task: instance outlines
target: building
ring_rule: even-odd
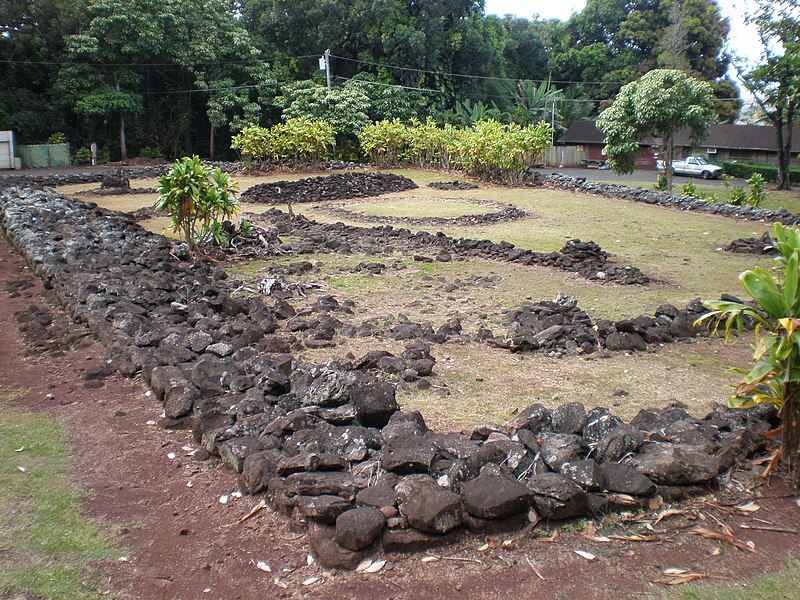
[[[15,146],[14,135],[12,131],[0,131],[0,170],[5,169],[11,169],[18,168],[15,159]]]
[[[693,144],[687,131],[678,132],[675,141],[675,158],[679,159],[689,155],[698,155],[706,158],[711,162],[740,161],[777,164],[777,144],[775,130],[772,126],[715,124],[711,126],[707,137],[699,143]],[[587,164],[601,164],[606,158],[602,151],[605,144],[604,135],[597,128],[594,121],[582,120],[573,123],[556,143],[561,146],[582,147]],[[660,148],[660,141],[650,138],[639,143],[641,151],[636,160],[636,168],[655,168],[655,157]],[[792,161],[793,165],[800,165],[800,127],[793,130]]]

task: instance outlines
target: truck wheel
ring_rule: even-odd
[[[707,180],[711,178],[711,173],[708,171],[703,171],[702,174],[702,178],[705,180]]]

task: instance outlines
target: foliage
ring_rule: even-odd
[[[66,135],[62,132],[55,132],[48,137],[45,143],[48,144],[62,144],[67,143]]]
[[[170,215],[173,233],[181,232],[190,252],[194,253],[196,247],[212,240],[219,245],[227,244],[227,234],[222,226],[222,222],[239,212],[235,197],[237,190],[235,184],[228,174],[217,168],[213,170],[201,163],[198,156],[176,160],[173,164],[170,172],[159,179],[158,192],[159,196],[154,206],[156,210],[166,212]]]
[[[672,174],[668,166],[672,163],[674,134],[687,127],[695,140],[705,136],[714,117],[713,98],[708,84],[676,70],[658,69],[648,73],[638,80],[623,87],[613,104],[601,114],[597,122],[598,128],[605,134],[606,144],[604,151],[613,170],[618,173],[629,173],[634,170],[635,160],[640,151],[639,141],[646,136],[653,136],[661,139],[666,166],[667,189],[671,190]]]
[[[755,346],[752,366],[749,371],[742,370],[743,378],[730,402],[731,406],[743,408],[765,403],[772,404],[779,408],[783,424],[782,454],[789,467],[794,485],[800,484],[800,230],[775,223],[773,227],[773,237],[778,254],[772,272],[760,267],[741,273],[740,281],[755,305],[723,300],[704,303],[710,311],[698,319],[698,323],[708,322],[715,330],[724,324],[725,339],[729,339],[734,330],[741,332],[746,322],[754,323]]]
[[[146,146],[141,148],[139,152],[139,156],[152,159],[158,159],[163,158],[163,154],[160,148]]]
[[[359,142],[363,151],[376,164],[385,166],[395,164],[407,160],[409,150],[408,145],[408,128],[398,119],[379,121],[375,123],[366,125],[358,134]]]
[[[446,169],[459,168],[474,176],[505,181],[517,181],[532,163],[534,158],[551,144],[551,129],[544,121],[534,126],[523,126],[516,124],[504,124],[494,120],[483,120],[467,128],[456,128],[449,124],[439,128],[431,118],[423,123],[416,120],[406,126],[398,121],[384,121],[365,127],[359,135],[359,140],[366,155],[379,163],[408,162],[421,166],[433,166]]]
[[[721,165],[725,173],[741,179],[748,179],[752,174],[757,173],[763,176],[765,182],[776,182],[778,175],[778,167],[774,165],[743,162],[726,162]],[[791,168],[789,171],[789,176],[792,183],[800,183],[800,168]]]
[[[271,132],[266,128],[255,125],[246,126],[231,139],[231,148],[237,151],[243,156],[250,159],[257,158],[265,158],[269,156],[271,152]]]
[[[91,152],[89,148],[85,147],[80,147],[73,155],[72,162],[76,165],[87,165],[91,163]]]
[[[232,140],[232,148],[250,159],[259,159],[317,161],[325,157],[335,146],[334,128],[325,121],[313,121],[306,118],[296,118],[277,124],[269,129],[257,126],[244,127]]]
[[[764,179],[762,175],[758,173],[754,173],[747,181],[749,188],[747,199],[749,205],[757,207],[766,199],[764,188]]]
[[[797,0],[756,0],[756,11],[747,18],[750,24],[755,25],[763,46],[762,61],[756,68],[748,70],[736,64],[739,77],[775,130],[778,153],[778,166],[777,187],[782,190],[790,187],[790,163],[794,130],[800,110],[800,18],[797,11]]]
[[[361,85],[347,85],[328,90],[324,86],[308,81],[302,81],[284,87],[276,102],[284,108],[283,119],[303,119],[307,122],[325,121],[331,125],[335,135],[355,138],[365,125],[369,124],[370,99]]]
[[[697,197],[697,188],[692,182],[688,182],[683,185],[682,191],[683,195]]]
[[[741,206],[747,203],[748,197],[747,191],[741,186],[735,186],[730,190],[729,199],[729,203],[735,205]]]
[[[654,186],[654,189],[658,191],[667,191],[667,177],[665,172],[659,172],[657,182]]]

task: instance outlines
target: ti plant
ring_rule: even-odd
[[[800,279],[800,231],[796,228],[785,227],[776,222],[773,228],[773,238],[779,254],[771,271],[758,267],[740,274],[740,282],[753,300],[753,304],[725,301],[706,302],[705,306],[710,310],[696,322],[709,322],[715,331],[724,324],[725,340],[729,339],[734,329],[741,332],[747,320],[755,325],[753,364],[749,371],[738,370],[744,376],[729,404],[733,407],[746,408],[765,403],[773,404],[778,408],[782,423],[782,444],[776,459],[780,457],[789,470],[792,485],[800,488],[800,383],[800,291],[798,283]]]
[[[213,170],[203,164],[197,156],[177,159],[168,173],[159,179],[158,192],[159,196],[154,206],[155,210],[166,212],[170,215],[172,232],[181,233],[191,255],[195,254],[197,247],[212,241],[218,245],[225,245],[229,242],[226,230],[222,225],[223,221],[232,217],[239,211],[235,196],[237,189],[229,175],[217,168]]]

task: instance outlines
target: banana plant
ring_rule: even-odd
[[[782,442],[779,455],[788,468],[793,486],[800,487],[800,285],[800,230],[777,223],[773,225],[773,237],[778,254],[772,271],[757,267],[739,275],[742,286],[753,300],[752,304],[727,301],[715,301],[703,303],[710,311],[699,318],[695,324],[708,323],[715,332],[723,326],[725,340],[729,341],[734,331],[741,332],[747,322],[754,326],[753,363],[749,370],[738,370],[743,376],[729,404],[733,407],[746,408],[765,403],[776,405],[782,422]]]

